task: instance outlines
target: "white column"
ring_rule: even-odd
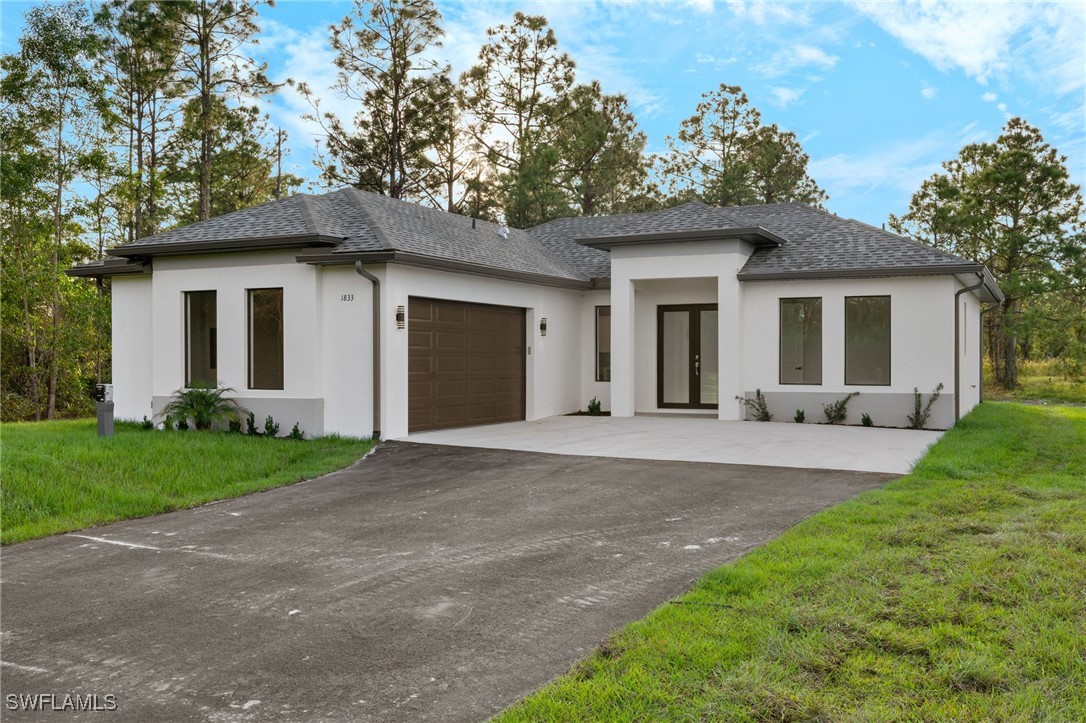
[[[633,417],[635,409],[635,364],[634,347],[635,310],[633,281],[624,277],[614,277],[612,281],[611,300],[611,414],[615,417]]]
[[[718,278],[718,315],[719,329],[718,333],[719,367],[719,401],[718,418],[722,420],[742,420],[739,402],[734,397],[744,395],[742,367],[743,358],[742,309],[742,299],[740,285],[734,273],[724,271]]]

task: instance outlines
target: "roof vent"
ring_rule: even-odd
[[[505,239],[509,237],[509,227],[504,225],[499,227],[498,232],[497,230],[498,235]]]

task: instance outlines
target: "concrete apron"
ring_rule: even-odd
[[[576,416],[559,416],[538,420],[417,433],[402,438],[411,442],[599,457],[736,464],[906,474],[943,432],[808,424],[719,421],[715,419],[639,416],[623,418]]]

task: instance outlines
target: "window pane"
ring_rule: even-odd
[[[217,346],[216,291],[185,292],[186,322],[186,370],[185,385],[190,387],[194,383],[204,383],[217,386]]]
[[[845,383],[852,385],[890,385],[890,341],[891,321],[889,296],[870,296],[866,297],[845,297]]]
[[[255,389],[283,389],[283,289],[278,288],[249,290],[249,387]]]
[[[797,298],[780,300],[780,384],[822,384],[822,298]]]
[[[611,306],[596,306],[596,381],[610,381],[611,333]]]
[[[662,400],[664,404],[688,404],[690,400],[690,332],[690,311],[685,310],[676,312],[666,311],[661,315],[663,324],[661,358],[663,366],[662,373]]]

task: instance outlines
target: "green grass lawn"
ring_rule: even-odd
[[[570,672],[505,712],[498,720],[944,721],[1086,720],[1086,408],[984,403],[944,436],[910,475],[815,516],[739,560],[707,574],[688,593],[621,630]]]
[[[985,399],[1008,401],[1042,402],[1060,404],[1086,404],[1086,378],[1080,370],[1076,372],[1072,365],[1053,360],[1023,361],[1019,367],[1019,385],[1014,389],[1008,391],[996,382],[990,367],[986,365],[984,373],[984,391]]]
[[[306,441],[250,437],[220,433],[143,431],[133,424],[118,424],[114,437],[97,438],[95,420],[78,420],[2,425],[0,539],[6,544],[119,520],[167,512],[301,481],[347,466],[365,454],[371,447],[370,441],[330,437]]]

